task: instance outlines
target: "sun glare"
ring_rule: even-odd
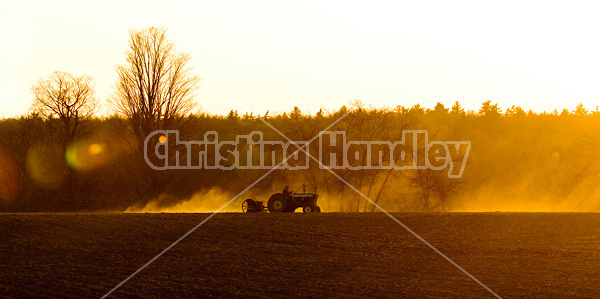
[[[88,153],[92,155],[97,155],[103,152],[104,151],[104,147],[103,145],[98,143],[95,143],[88,146]]]

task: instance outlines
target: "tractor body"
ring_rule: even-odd
[[[262,212],[267,208],[270,213],[289,212],[295,212],[298,208],[302,208],[304,213],[315,212],[321,212],[321,208],[317,205],[318,193],[292,193],[286,196],[282,193],[275,193],[268,200],[266,208],[263,201],[258,201],[251,199],[246,199],[242,204],[242,208],[243,212]]]

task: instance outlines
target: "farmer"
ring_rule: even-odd
[[[289,187],[287,186],[285,186],[285,187],[282,192],[282,193],[286,198],[290,196],[293,192],[291,191],[289,191]]]

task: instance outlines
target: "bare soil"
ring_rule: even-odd
[[[396,223],[382,213],[344,214],[337,213],[249,214],[226,213],[215,216],[113,293],[112,297],[418,297],[492,297],[491,294]],[[0,214],[0,297],[100,297],[208,216],[210,214]],[[556,298],[600,296],[600,214],[507,213],[394,214],[397,218],[502,297]]]

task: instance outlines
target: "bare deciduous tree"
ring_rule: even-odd
[[[91,84],[91,77],[87,76],[77,77],[69,73],[56,71],[46,79],[40,79],[32,88],[35,98],[33,106],[33,110],[45,118],[52,129],[51,133],[56,133],[61,143],[60,154],[59,156],[64,157],[67,147],[75,141],[82,133],[81,127],[82,123],[90,119],[93,115],[97,108],[97,102],[94,96],[94,90]],[[63,171],[67,180],[63,186],[63,195],[66,201],[74,201],[74,191],[76,187],[76,175],[73,169],[67,165],[65,159],[62,162],[64,166]],[[72,202],[68,204],[74,206]]]
[[[74,141],[80,132],[80,124],[92,117],[97,108],[97,102],[94,96],[94,90],[91,84],[91,77],[87,76],[77,77],[69,73],[56,71],[46,79],[40,79],[32,88],[35,98],[33,106],[33,110],[42,116],[49,119],[57,119],[57,130],[63,143],[63,148],[66,148],[70,143]]]
[[[190,55],[182,53],[177,53],[173,44],[167,37],[165,29],[152,27],[147,29],[130,31],[129,48],[126,52],[126,64],[117,66],[118,81],[115,88],[115,94],[108,102],[117,113],[125,116],[127,120],[125,127],[129,130],[133,137],[134,145],[139,155],[144,156],[144,143],[148,135],[156,130],[178,130],[181,136],[186,134],[189,123],[194,119],[188,116],[195,106],[194,96],[199,78],[191,74],[191,70],[188,66]],[[135,183],[134,188],[141,199],[147,200],[161,193],[166,182],[173,179],[173,174],[158,173],[151,170],[146,164],[144,159],[132,160],[132,169],[138,170],[138,175],[145,178]],[[159,142],[158,135],[149,142],[154,143]],[[152,160],[157,158],[152,156],[147,158]]]
[[[187,65],[190,59],[189,54],[177,53],[172,42],[167,39],[165,29],[151,27],[140,31],[130,30],[129,49],[126,53],[128,64],[117,66],[118,79],[115,96],[110,99],[110,104],[115,111],[124,115],[131,121],[130,126],[132,132],[141,143],[148,134],[155,130],[162,129],[179,129],[184,116],[190,113],[195,106],[193,99],[199,78],[190,74],[190,69]]]

